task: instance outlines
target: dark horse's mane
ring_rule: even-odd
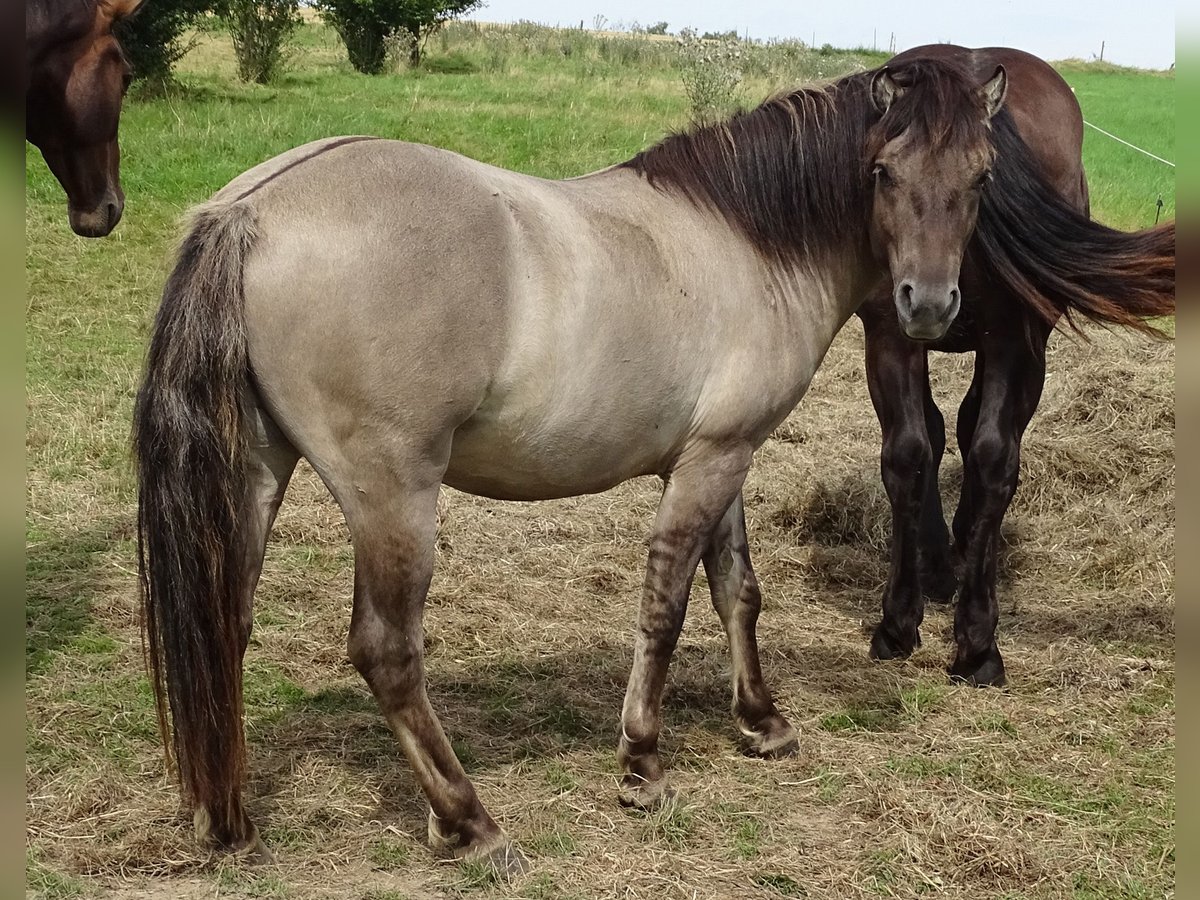
[[[1074,313],[1096,321],[1133,328],[1157,336],[1164,336],[1147,318],[1175,314],[1175,222],[1133,233],[1120,232],[1094,221],[1064,200],[1042,174],[1033,155],[1020,136],[1011,116],[1003,110],[993,118],[992,139],[996,154],[992,180],[984,191],[971,252],[991,278],[1022,299],[1031,311],[1052,326],[1064,319],[1073,330],[1080,330]]]
[[[96,10],[101,0],[27,0],[25,8],[26,26],[26,55],[35,58],[48,47],[75,40],[89,33],[95,20]]]
[[[863,231],[869,208],[869,175],[875,152],[906,129],[937,147],[961,140],[987,141],[982,98],[963,67],[943,60],[918,60],[889,68],[891,76],[904,90],[882,118],[869,95],[874,70],[853,74],[827,86],[801,89],[772,97],[754,109],[738,113],[727,121],[673,134],[623,164],[662,190],[677,190],[694,202],[715,210],[762,251],[781,261],[798,261]]]

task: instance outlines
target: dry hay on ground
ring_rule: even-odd
[[[366,690],[345,659],[352,559],[340,515],[308,469],[298,475],[279,521],[260,592],[250,666],[251,808],[280,858],[277,869],[246,870],[199,855],[166,778],[145,703],[132,711],[105,686],[136,678],[140,663],[128,545],[106,555],[91,617],[118,644],[114,655],[55,662],[31,682],[30,739],[56,746],[56,764],[29,772],[29,846],[41,863],[83,878],[84,889],[135,897],[223,895],[392,898],[482,893],[531,897],[896,897],[1087,896],[1088,886],[1145,888],[1147,896],[1173,892],[1174,346],[1096,331],[1091,344],[1054,337],[1045,397],[1025,443],[1020,490],[1006,523],[1001,569],[1001,641],[1013,686],[1005,692],[950,688],[945,682],[951,614],[941,607],[927,613],[923,648],[906,664],[872,664],[865,651],[885,577],[889,513],[878,475],[878,434],[862,375],[861,330],[855,322],[838,338],[805,401],[762,450],[746,488],[751,545],[766,600],[759,629],[766,675],[782,707],[801,730],[801,754],[771,763],[742,757],[730,718],[725,643],[699,578],[671,675],[662,744],[681,800],[650,817],[618,808],[613,750],[650,521],[660,488],[648,478],[593,497],[541,504],[499,504],[446,491],[442,499],[437,571],[426,618],[430,694],[485,802],[534,859],[534,875],[498,889],[481,872],[435,860],[423,844],[424,804]],[[969,357],[936,358],[935,389],[953,435],[954,410],[970,379]],[[961,467],[952,447],[942,481],[950,510]],[[123,509],[113,530],[127,537],[133,510]]]

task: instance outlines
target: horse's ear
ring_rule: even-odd
[[[113,22],[128,18],[138,11],[145,0],[99,0],[99,3],[109,15]]]
[[[896,98],[901,94],[902,90],[892,76],[889,68],[885,66],[878,70],[873,77],[871,83],[871,96],[874,106],[881,114],[886,113]]]
[[[996,114],[1003,105],[1007,91],[1007,74],[1003,65],[998,65],[994,75],[981,88],[985,101],[988,119]]]

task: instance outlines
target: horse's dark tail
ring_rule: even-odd
[[[1128,234],[1096,223],[1061,197],[1042,177],[1030,152],[1017,133],[1010,117],[1003,111],[993,119],[993,137],[997,152],[993,179],[983,193],[973,251],[992,278],[1020,297],[1036,314],[1052,326],[1062,318],[1078,332],[1077,315],[1103,323],[1128,327],[1159,336],[1165,336],[1151,319],[1175,314],[1175,222]]]
[[[237,848],[255,839],[240,798],[246,759],[242,723],[242,657],[245,639],[241,612],[248,587],[243,545],[247,442],[243,432],[249,369],[243,303],[243,264],[255,237],[255,217],[249,205],[217,201],[198,211],[166,285],[152,334],[145,378],[136,400],[132,438],[139,482],[138,511],[139,572],[146,649],[164,741],[173,752],[184,797],[195,808],[197,831],[221,844]]]

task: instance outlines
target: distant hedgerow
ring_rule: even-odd
[[[350,61],[355,69],[365,74],[378,74],[385,70],[389,45],[407,41],[410,65],[415,66],[420,63],[425,43],[429,36],[448,21],[478,8],[484,0],[316,0],[316,5],[325,21],[339,33],[346,47]]]
[[[300,22],[297,0],[221,0],[218,10],[230,33],[235,53],[239,77],[243,80],[265,84],[270,82],[278,73],[286,59],[288,44]]]

